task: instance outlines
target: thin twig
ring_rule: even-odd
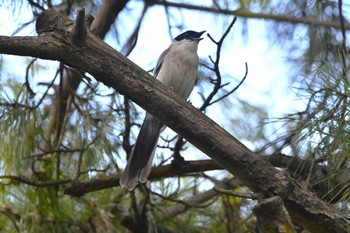
[[[218,92],[221,88],[221,83],[222,79],[220,70],[219,65],[222,45],[225,39],[229,33],[231,29],[235,23],[238,17],[234,17],[233,19],[219,41],[215,41],[211,36],[209,33],[208,36],[211,40],[211,41],[217,45],[216,58],[214,62],[210,55],[209,58],[215,66],[213,67],[216,77],[214,87],[212,91],[206,99],[205,101],[200,108],[201,111],[204,111],[206,107],[207,107],[212,104],[210,103],[213,98]]]
[[[255,200],[258,198],[254,193],[246,193],[238,192],[234,192],[230,190],[223,189],[218,187],[214,187],[214,190],[219,193],[222,194],[223,194],[236,197]]]
[[[0,210],[0,213],[4,214],[4,215],[10,219],[13,224],[15,228],[18,233],[20,232],[20,230],[17,224],[16,214],[11,211],[13,210],[8,207],[5,207],[4,210]]]
[[[29,159],[40,158],[48,154],[55,153],[68,153],[83,152],[85,151],[92,145],[96,142],[97,138],[96,138],[93,140],[88,144],[84,147],[80,148],[69,149],[65,149],[59,148],[46,151],[39,153],[33,154],[25,157],[22,159]]]
[[[7,179],[13,182],[16,182],[26,184],[32,186],[38,187],[42,187],[55,186],[65,184],[72,182],[72,180],[70,179],[56,180],[52,180],[43,182],[35,181],[29,179],[23,176],[6,175],[2,175],[1,177],[0,175],[0,179]]]
[[[342,50],[340,53],[342,65],[342,71],[345,82],[349,84],[349,81],[347,77],[347,73],[346,68],[347,70],[346,59],[347,50],[346,43],[346,32],[344,22],[343,12],[342,7],[342,0],[338,0],[339,15],[339,19],[341,27],[341,31],[343,39],[342,42]]]
[[[124,56],[128,57],[135,47],[137,43],[139,31],[144,17],[148,9],[149,5],[146,0],[143,10],[136,26],[133,32],[129,37],[129,38],[123,47],[121,51]]]
[[[35,7],[41,10],[41,11],[45,11],[45,8],[36,2],[32,1],[34,0],[29,0],[27,1],[31,4],[30,5]]]
[[[30,86],[29,81],[29,71],[32,66],[37,59],[38,58],[35,58],[31,60],[26,69],[25,81],[25,85],[30,94],[31,97],[34,97],[36,94]]]
[[[244,76],[240,82],[239,82],[237,86],[230,91],[219,98],[211,102],[210,103],[209,105],[215,104],[216,103],[227,97],[233,93],[242,85],[246,78],[248,73],[248,66],[246,62],[245,65],[246,71]]]
[[[80,178],[81,174],[81,165],[83,160],[84,150],[81,150],[78,156],[78,161],[77,165],[76,172],[75,180],[78,180]],[[83,145],[84,147],[85,141],[84,139]]]
[[[123,139],[122,146],[125,151],[127,155],[129,155],[131,151],[130,140],[131,125],[130,108],[130,103],[128,98],[124,96],[124,117],[125,115],[124,126],[125,127],[122,137],[123,135]]]

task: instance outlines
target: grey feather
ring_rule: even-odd
[[[161,68],[164,58],[167,54],[169,50],[169,48],[166,49],[166,50],[162,52],[162,53],[158,59],[157,63],[154,69],[154,75],[156,78]]]
[[[131,154],[126,167],[120,180],[120,185],[130,190],[134,189],[138,183],[138,181],[142,182],[146,182],[152,165],[152,162],[157,145],[159,136],[162,130],[163,126],[159,120],[151,115],[152,114],[147,113],[136,141],[135,145],[132,150]]]

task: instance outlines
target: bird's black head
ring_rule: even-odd
[[[179,35],[175,38],[176,41],[180,41],[185,39],[200,40],[203,38],[200,38],[201,36],[205,31],[198,32],[189,30],[190,31],[187,31]]]

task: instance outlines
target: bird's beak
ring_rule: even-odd
[[[206,33],[205,29],[204,31],[198,32],[197,35],[197,40],[199,41],[203,39],[205,38],[201,38],[201,36],[205,31]]]

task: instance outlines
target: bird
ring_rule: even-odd
[[[197,53],[199,41],[203,39],[201,36],[205,31],[198,32],[190,30],[177,36],[166,50],[162,52],[153,71],[156,78],[164,84],[169,87],[184,99],[188,98],[194,87],[197,76],[199,63],[199,58]],[[131,191],[136,187],[138,183],[146,183],[151,170],[153,158],[156,150],[160,134],[166,127],[159,119],[151,114],[146,112],[145,118],[143,122],[139,133],[135,143],[132,149],[126,166],[120,179],[120,186]]]

